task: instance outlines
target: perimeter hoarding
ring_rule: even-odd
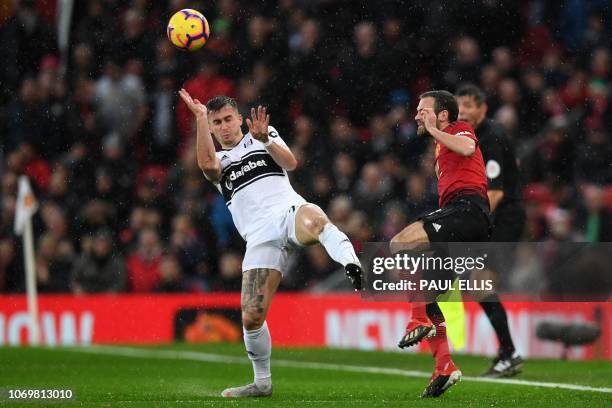
[[[181,295],[99,295],[82,296],[62,295],[44,295],[39,297],[42,343],[48,345],[128,344],[150,344],[171,342],[175,340],[193,342],[242,341],[239,319],[240,295],[236,293],[225,294]],[[275,346],[333,347],[399,351],[396,346],[410,317],[410,304],[403,302],[366,302],[360,296],[351,294],[334,294],[316,295],[301,293],[278,293],[267,318]],[[537,325],[543,321],[582,322],[595,322],[601,326],[602,336],[592,345],[572,348],[568,358],[579,359],[612,359],[612,303],[560,303],[507,302],[506,304],[512,333],[519,352],[528,357],[559,357],[563,348],[559,343],[538,340],[535,334]],[[0,296],[0,346],[28,344],[30,332],[25,295]],[[470,354],[493,355],[496,351],[495,337],[485,316],[477,303],[465,303],[467,345],[462,351]]]

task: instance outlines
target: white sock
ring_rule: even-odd
[[[361,266],[350,239],[332,223],[327,223],[319,236],[319,241],[324,247],[331,258],[335,261],[345,266],[350,263],[351,263]]]
[[[270,360],[271,352],[271,337],[266,321],[259,329],[249,331],[243,328],[243,332],[245,345],[249,359],[252,361],[255,383],[259,387],[263,386],[265,387],[271,384]]]

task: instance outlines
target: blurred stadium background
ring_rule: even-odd
[[[419,93],[434,88],[454,90],[462,83],[473,82],[486,90],[490,116],[500,121],[518,148],[527,218],[524,241],[612,241],[612,104],[610,98],[612,21],[607,0],[442,1],[246,1],[11,0],[0,2],[0,171],[0,344],[26,344],[28,339],[22,243],[13,230],[18,175],[29,176],[41,207],[33,219],[43,344],[137,343],[241,341],[239,318],[242,244],[222,199],[196,168],[193,122],[175,92],[182,86],[203,102],[220,93],[236,97],[243,114],[254,104],[267,104],[274,124],[300,161],[292,176],[293,185],[306,199],[321,206],[360,250],[364,241],[387,241],[418,214],[437,205],[432,146],[417,136],[413,116]],[[367,303],[350,293],[342,273],[319,245],[295,255],[268,318],[276,345],[393,349],[410,315],[408,304]],[[602,325],[604,335],[592,346],[575,348],[568,357],[579,359],[612,359],[610,304],[512,303],[507,306],[517,346],[524,356],[559,357],[562,345],[536,340],[535,329],[540,320],[595,321]],[[202,11],[211,23],[212,37],[202,52],[184,53],[174,50],[164,35],[167,18],[185,6]],[[496,350],[493,333],[478,307],[466,306],[467,352],[492,355]]]

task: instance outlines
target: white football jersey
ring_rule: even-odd
[[[261,142],[252,137],[249,131],[234,148],[227,150],[222,150],[216,153],[221,165],[221,176],[219,181],[214,183],[216,187],[222,194],[231,213],[235,226],[245,241],[263,241],[273,238],[270,227],[272,217],[284,215],[289,207],[298,203],[304,202],[303,198],[295,192],[291,185],[286,171],[277,164]],[[269,137],[276,143],[287,146],[274,127],[268,126]]]

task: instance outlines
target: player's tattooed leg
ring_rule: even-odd
[[[245,271],[243,274],[241,300],[243,326],[248,330],[258,329],[264,322],[273,296],[280,282],[281,276],[280,272],[274,269],[260,268]]]

